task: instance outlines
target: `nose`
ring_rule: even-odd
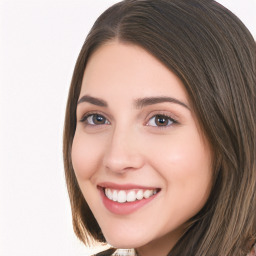
[[[128,171],[132,171],[140,169],[144,164],[144,159],[142,149],[139,140],[134,131],[130,130],[115,129],[108,143],[108,146],[105,152],[103,163],[106,169],[117,174],[122,174]]]

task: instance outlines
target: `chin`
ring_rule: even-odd
[[[148,243],[147,239],[136,236],[137,237],[130,237],[132,236],[128,234],[124,236],[116,235],[109,235],[105,236],[107,243],[114,247],[115,248],[125,249],[138,248],[143,246]]]

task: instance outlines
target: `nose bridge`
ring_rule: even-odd
[[[140,150],[140,146],[139,142],[137,138],[136,130],[130,127],[126,127],[116,126],[113,130],[112,134],[108,143],[108,147],[105,152],[104,160],[104,164],[106,168],[114,172],[118,172],[120,173],[124,172],[128,170],[134,170],[140,168],[143,164],[143,157]]]

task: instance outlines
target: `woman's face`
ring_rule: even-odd
[[[211,166],[212,158],[210,148],[199,127],[195,116],[189,102],[188,96],[181,81],[157,59],[138,46],[111,41],[98,49],[90,58],[84,74],[81,91],[77,107],[77,125],[72,148],[72,162],[80,188],[88,204],[100,226],[105,237],[109,243],[118,248],[140,248],[141,252],[147,248],[164,248],[167,252],[181,235],[184,230],[184,223],[197,213],[204,205],[208,197],[211,187],[212,170]]]

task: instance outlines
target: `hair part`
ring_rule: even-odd
[[[66,180],[71,204],[74,230],[80,240],[89,245],[92,237],[95,241],[106,242],[99,226],[81,192],[72,167],[71,154],[72,143],[76,128],[76,107],[81,88],[84,71],[89,58],[101,45],[112,40],[137,45],[145,49],[159,60],[182,80],[188,94],[194,111],[198,119],[201,128],[214,152],[214,163],[213,188],[207,203],[200,212],[189,221],[187,230],[168,255],[172,256],[185,255],[245,255],[256,238],[256,159],[255,154],[256,130],[255,126],[256,110],[255,102],[256,90],[256,44],[248,30],[236,16],[215,1],[207,0],[126,0],[114,5],[104,12],[97,20],[89,33],[78,57],[71,82],[66,111],[63,151]]]

